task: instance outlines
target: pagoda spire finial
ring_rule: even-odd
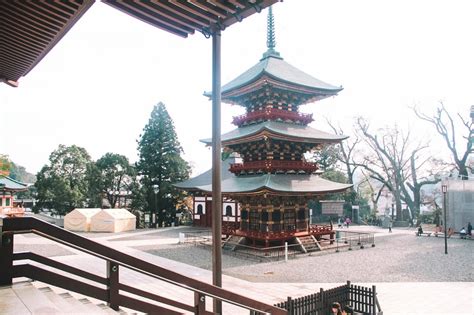
[[[268,50],[274,50],[276,42],[275,41],[275,34],[274,23],[274,19],[272,11],[272,6],[270,6],[269,9],[267,19],[267,46]]]
[[[272,10],[272,6],[270,6],[269,9],[267,19],[267,51],[263,54],[263,58],[261,59],[264,59],[270,56],[281,58],[279,53],[275,50],[276,43],[275,38],[275,29],[274,18]]]

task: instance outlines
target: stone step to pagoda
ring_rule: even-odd
[[[316,240],[310,235],[309,236],[297,237],[296,238],[297,241],[301,248],[304,253],[306,253],[314,251],[319,251],[322,249],[321,248]]]
[[[235,236],[237,235],[231,235],[224,243],[223,241],[222,247],[224,250],[235,251],[237,245],[241,244],[245,241],[245,237]]]

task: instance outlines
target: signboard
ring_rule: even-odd
[[[343,214],[343,209],[344,201],[342,200],[321,200],[322,212],[320,212],[324,215],[338,215],[342,216]]]

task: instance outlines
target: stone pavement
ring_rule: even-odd
[[[381,282],[379,283],[353,283],[358,285],[367,286],[376,285],[380,304],[385,315],[389,314],[474,314],[474,282]],[[93,236],[94,240],[139,258],[203,281],[211,283],[212,275],[210,271],[143,252],[133,248],[137,246],[163,244],[173,244],[178,242],[177,238],[169,237],[159,238],[160,232],[168,232],[172,229],[179,231],[182,227],[134,232],[128,235],[151,237],[147,240],[141,237],[137,240],[118,241],[124,234],[117,235],[107,234]],[[297,297],[317,292],[321,288],[332,288],[343,283],[255,283],[223,275],[223,288],[272,304],[285,300],[287,296]],[[156,292],[164,296],[190,303],[193,299],[192,293],[155,279],[121,268],[121,280],[130,285],[152,292]],[[101,275],[105,275],[105,262],[73,249],[66,248],[73,255],[56,256],[55,259]],[[30,246],[34,249],[36,245],[50,244],[51,241],[29,235],[16,235],[14,245],[23,248]],[[233,306],[224,305],[224,314],[249,314]],[[385,232],[377,233],[375,237],[385,237],[402,233],[414,233],[413,230],[394,229],[394,233],[390,234]],[[370,230],[372,227],[350,227],[350,231]]]

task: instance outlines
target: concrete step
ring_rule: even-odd
[[[84,313],[91,310],[82,306],[82,303],[75,299],[69,294],[57,294],[49,287],[43,287],[38,289],[41,292],[45,295],[47,299],[53,303],[65,314],[79,314]]]
[[[56,304],[51,301],[39,290],[35,287],[29,282],[23,282],[12,285],[12,289],[25,306],[27,308],[27,312],[24,314],[63,314],[62,310]],[[9,314],[19,314],[15,312]]]
[[[46,284],[38,281],[35,281],[31,283],[48,298],[59,306],[64,314],[122,314],[119,312],[115,311],[99,300],[94,299],[74,292],[70,292],[64,289]]]
[[[11,314],[30,314],[28,309],[12,288],[10,286],[6,287],[0,287],[0,314],[8,315]]]

